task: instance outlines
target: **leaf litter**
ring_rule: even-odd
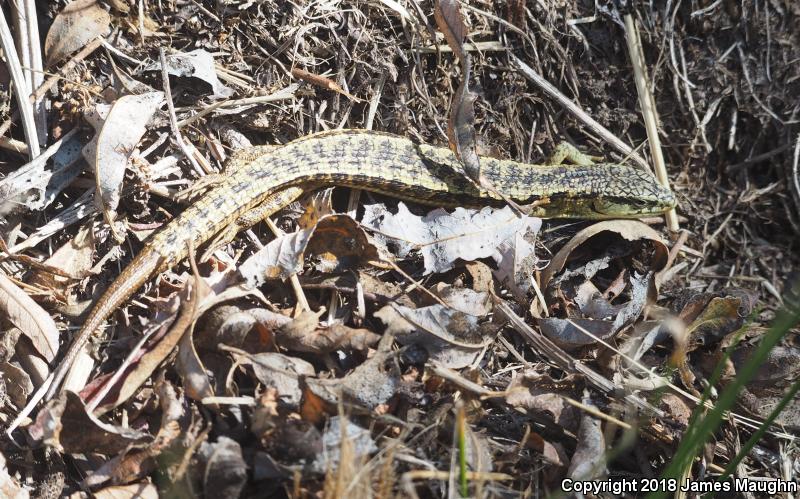
[[[81,322],[81,313],[141,247],[144,237],[166,223],[223,170],[227,146],[282,143],[310,133],[341,128],[373,128],[452,148],[483,188],[478,154],[536,162],[565,137],[612,161],[623,161],[582,118],[566,113],[514,68],[521,59],[617,136],[638,145],[645,141],[622,41],[620,14],[606,5],[595,12],[570,1],[558,9],[526,9],[524,2],[371,2],[366,4],[253,2],[142,3],[140,11],[115,0],[56,2],[40,8],[49,71],[57,75],[44,92],[50,108],[50,149],[32,161],[3,150],[2,311],[0,422],[21,424],[0,446],[0,492],[7,497],[56,497],[91,492],[95,497],[292,496],[506,496],[557,491],[562,480],[657,476],[681,441],[705,391],[713,397],[736,378],[782,303],[793,304],[790,277],[797,267],[792,231],[799,231],[795,115],[797,35],[789,29],[800,10],[772,2],[745,18],[736,6],[679,4],[640,11],[647,61],[670,61],[652,68],[662,127],[685,234],[668,234],[656,220],[564,223],[527,217],[523,207],[428,207],[338,188],[299,202],[244,235],[204,248],[191,278],[183,264],[155,278],[109,321],[111,333],[88,352],[88,384],[24,415],[19,412],[55,365],[60,334]],[[798,356],[795,330],[768,356],[692,476],[699,480],[717,472],[793,386]],[[797,434],[798,404],[792,399],[738,473],[793,480],[796,453],[783,445]],[[4,106],[4,139],[21,140],[13,105]],[[174,135],[176,129],[192,145],[203,170],[192,169]],[[732,47],[722,32],[746,28],[749,44]],[[168,87],[160,79],[159,46],[167,45]],[[177,116],[171,125],[160,108],[168,91]],[[707,386],[721,368],[718,386]]]

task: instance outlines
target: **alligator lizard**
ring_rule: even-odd
[[[261,154],[256,150],[236,156],[229,162],[227,178],[152,236],[141,251],[121,273],[94,306],[54,374],[46,399],[52,398],[79,352],[110,315],[153,275],[176,264],[187,255],[190,241],[197,247],[232,225],[239,229],[258,220],[242,223],[248,212],[261,208],[259,218],[278,210],[304,190],[330,185],[352,186],[408,200],[442,206],[497,204],[494,194],[481,189],[464,175],[462,167],[449,150],[416,143],[398,136],[362,130],[342,130],[312,135]],[[609,163],[578,166],[536,165],[481,157],[482,172],[497,190],[520,204],[530,206],[532,216],[599,219],[630,218],[661,213],[675,206],[675,199],[670,190],[659,185],[649,173],[635,168]],[[281,197],[280,193],[292,189],[293,194]]]

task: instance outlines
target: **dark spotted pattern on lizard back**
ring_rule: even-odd
[[[300,139],[261,156],[244,155],[245,163],[229,166],[234,174],[178,217],[151,240],[154,247],[173,263],[186,255],[186,241],[192,238],[197,245],[210,238],[231,222],[282,188],[302,184],[321,185],[331,184],[354,186],[424,203],[440,205],[471,205],[497,202],[493,195],[478,188],[464,173],[461,165],[449,150],[415,143],[400,137],[374,132],[352,130],[328,132]],[[675,204],[672,194],[658,184],[649,173],[630,167],[613,164],[601,164],[589,166],[539,166],[483,157],[481,164],[485,176],[498,190],[523,205],[543,198],[585,200],[605,198],[624,202],[629,198],[636,201],[638,208],[630,214],[620,213],[615,216],[635,216],[662,212]],[[551,217],[613,218],[614,214],[546,212],[546,207],[538,214]]]
[[[382,133],[354,130],[339,130],[310,136],[277,148],[261,146],[234,156],[227,167],[228,177],[149,239],[141,252],[121,273],[96,304],[73,341],[53,379],[47,398],[51,398],[82,347],[113,311],[156,272],[175,264],[187,255],[190,240],[196,248],[239,220],[244,214],[265,203],[269,203],[269,211],[277,211],[286,200],[277,194],[290,187],[311,188],[331,184],[351,186],[384,193],[395,197],[436,205],[478,205],[498,202],[494,195],[480,189],[464,175],[462,167],[449,150],[414,143],[404,138]],[[669,190],[662,187],[646,172],[621,165],[603,164],[586,167],[538,166],[503,160],[482,158],[482,173],[498,191],[521,204],[547,199],[534,213],[546,217],[601,218],[636,217],[664,212],[675,205],[675,199]]]

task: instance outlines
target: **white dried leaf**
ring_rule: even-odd
[[[47,312],[3,274],[0,272],[0,308],[8,320],[29,338],[36,349],[48,362],[53,360],[58,350],[59,340],[59,333],[54,321]]]
[[[0,180],[0,215],[17,210],[24,209],[29,211],[42,209],[49,205],[62,190],[83,170],[79,162],[81,142],[74,130],[73,130],[51,145],[37,157]],[[50,158],[54,159],[52,169],[47,169],[46,164]]]
[[[396,252],[401,257],[405,257],[411,250],[420,250],[424,260],[425,274],[444,272],[454,267],[456,260],[472,261],[489,256],[499,262],[503,257],[498,248],[509,240],[512,245],[517,233],[533,232],[537,233],[541,225],[541,219],[525,216],[519,217],[508,207],[498,209],[487,207],[480,210],[457,208],[451,214],[443,209],[434,210],[421,217],[413,215],[401,201],[397,214],[389,213],[383,205],[366,205],[362,224],[377,231],[374,238]]]
[[[398,2],[394,0],[377,0],[381,3],[399,15],[403,21],[408,21],[413,23],[415,20],[408,11]]]
[[[45,42],[45,51],[48,67],[51,67],[75,51],[83,47],[96,37],[106,35],[110,30],[110,14],[95,0],[75,0],[67,5],[56,17],[48,32]]]
[[[524,302],[532,285],[533,274],[538,262],[535,252],[535,246],[526,238],[526,234],[521,231],[516,233],[514,237],[504,242],[498,247],[499,259],[496,260],[498,268],[492,272],[501,284],[509,289],[519,302]]]
[[[365,462],[368,456],[378,451],[378,448],[371,436],[370,431],[351,422],[344,418],[338,416],[330,418],[322,438],[323,450],[311,466],[316,473],[323,473],[339,468],[342,458],[351,459],[355,462]],[[348,456],[342,456],[343,441],[349,441],[349,451],[353,453]]]
[[[215,67],[213,56],[205,50],[198,49],[188,53],[179,53],[171,54],[166,57],[167,70],[170,75],[181,77],[192,77],[200,79],[207,83],[211,86],[214,98],[224,98],[232,96],[234,91],[225,85],[218,79]],[[146,70],[154,71],[161,70],[161,65],[159,61],[147,66]]]
[[[245,260],[239,268],[240,272],[250,286],[255,287],[262,285],[266,279],[285,279],[291,275],[302,270],[303,254],[314,231],[314,227],[279,236],[253,255]]]
[[[394,335],[399,343],[406,345],[415,344],[422,346],[428,353],[431,359],[446,367],[456,369],[462,368],[473,363],[486,347],[493,341],[496,328],[491,323],[479,324],[479,317],[437,304],[431,306],[414,309],[398,305],[386,305],[373,315],[387,324],[387,333]]]
[[[324,215],[314,225],[296,232],[278,237],[245,261],[240,268],[241,273],[251,286],[262,285],[265,279],[284,279],[302,270],[303,256],[306,251],[317,257],[316,268],[323,272],[338,271],[368,262],[374,262],[389,259],[381,249],[356,221],[347,215]],[[302,223],[313,223],[312,219]]]
[[[263,352],[248,357],[256,377],[264,386],[276,388],[280,399],[291,407],[296,407],[301,403],[302,393],[300,382],[300,376],[315,376],[316,372],[312,364],[304,360],[273,352]]]
[[[450,307],[458,311],[475,316],[484,316],[489,314],[492,309],[492,302],[488,293],[484,292],[479,292],[469,288],[460,288],[440,283],[432,291],[438,296]]]
[[[125,171],[130,156],[146,131],[146,125],[164,101],[164,93],[159,91],[144,94],[124,96],[115,101],[112,106],[99,105],[86,118],[96,128],[96,134],[92,141],[83,148],[84,156],[95,172],[99,200],[106,213],[113,214],[118,205]]]

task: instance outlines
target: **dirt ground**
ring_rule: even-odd
[[[191,273],[187,263],[153,280],[114,316],[116,336],[98,347],[99,369],[80,398],[65,395],[36,409],[30,419],[0,444],[0,485],[29,490],[32,496],[165,497],[451,497],[533,497],[560,493],[563,478],[641,480],[662,476],[689,430],[698,399],[711,382],[713,402],[742,369],[775,318],[800,295],[793,283],[800,282],[800,4],[787,0],[635,2],[620,10],[613,2],[580,0],[462,1],[472,64],[471,87],[477,94],[474,127],[481,155],[540,164],[562,140],[612,163],[630,160],[519,70],[514,60],[522,60],[589,116],[653,164],[627,44],[623,15],[632,13],[639,31],[670,185],[677,197],[678,231],[669,231],[661,217],[652,217],[628,240],[618,225],[578,246],[576,239],[595,222],[546,220],[533,241],[537,260],[528,273],[543,287],[540,308],[537,288],[513,289],[493,274],[499,264],[487,255],[431,274],[420,255],[398,256],[391,267],[360,263],[342,272],[324,268],[325,252],[300,260],[300,283],[312,312],[302,316],[290,280],[272,279],[260,287],[263,299],[243,293],[192,322],[195,336],[155,366],[128,398],[93,416],[84,404],[119,367],[144,330],[156,329],[167,313],[195,300],[183,284]],[[135,2],[108,0],[82,14],[107,41],[68,70],[47,95],[50,142],[74,130],[82,146],[95,134],[85,115],[97,106],[137,92],[134,83],[164,90],[158,48],[168,55],[201,49],[213,55],[217,74],[230,93],[216,96],[206,79],[172,75],[168,80],[178,121],[200,114],[180,131],[206,161],[217,167],[239,142],[280,145],[313,133],[341,128],[385,131],[423,143],[447,147],[448,115],[463,73],[437,26],[431,1],[259,0]],[[120,243],[98,213],[56,232],[1,263],[54,319],[62,332],[81,323],[88,307],[141,248],[148,234],[184,209],[184,201],[174,194],[199,178],[176,142],[165,107],[148,122],[136,152],[152,147],[151,156],[132,161],[122,183],[117,219],[127,221]],[[794,382],[799,358],[796,327],[782,338],[753,380],[740,392],[731,414],[701,448],[687,476],[700,481],[718,476]],[[465,338],[448,339],[435,355],[426,343],[392,341],[391,304],[426,311],[464,290],[495,296],[492,308],[467,330],[492,337],[468,363],[454,361]],[[769,477],[797,484],[799,406],[792,400],[735,470],[738,477]],[[1,231],[7,246],[19,245],[95,185],[95,170],[88,165],[46,208],[9,208]],[[11,368],[26,371],[21,348],[5,334],[3,429],[7,428],[30,393],[14,396]],[[390,196],[363,193],[352,211],[350,189],[338,188],[331,194],[334,212],[351,212],[362,228],[373,204],[380,202],[391,215],[403,211]],[[94,233],[84,267],[50,259],[58,249],[81,238],[82,231]],[[65,2],[36,2],[43,36],[63,14]],[[293,205],[272,218],[283,232],[297,232],[305,205]],[[199,267],[211,287],[230,278],[214,278],[238,267],[214,258]],[[544,316],[575,319],[604,340],[567,337],[571,329]],[[654,386],[627,363],[638,347],[637,362],[678,387]],[[241,262],[259,247],[241,234],[226,250]],[[602,321],[582,309],[590,289],[604,296]],[[7,176],[26,163],[21,155],[3,151],[1,169]],[[546,287],[549,265],[572,240],[577,244]],[[238,343],[221,333],[234,315],[247,325]],[[173,154],[179,158],[170,174],[158,179],[155,163]],[[3,122],[15,116],[17,103],[5,84]],[[293,321],[278,327],[251,310],[263,310]],[[258,102],[210,109],[219,100],[261,98]],[[275,236],[263,222],[252,230],[264,245]],[[56,74],[75,54],[69,51],[46,70]],[[352,235],[336,221],[316,231]],[[264,353],[281,354],[281,366],[267,363]],[[623,327],[608,325],[636,307]],[[5,135],[25,140],[17,122]],[[409,202],[414,217],[432,209]],[[54,281],[52,266],[73,276]],[[67,27],[60,43],[77,35]],[[120,394],[119,385],[99,405]]]

